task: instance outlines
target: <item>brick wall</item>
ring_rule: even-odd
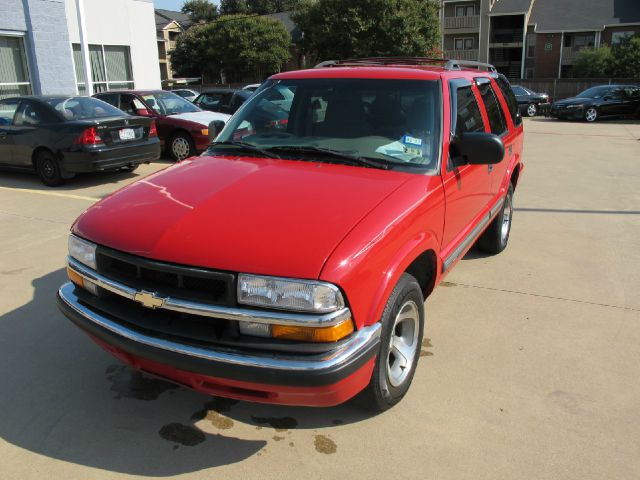
[[[562,46],[560,33],[544,33],[537,34],[536,41],[534,65],[534,76],[537,78],[550,78],[557,77],[558,73],[558,67],[560,59],[560,54]],[[550,44],[550,50],[545,49]]]
[[[607,27],[601,34],[601,44],[607,44],[611,45],[612,32],[626,32],[631,31],[635,32],[635,35],[640,35],[640,25],[635,25],[631,26]]]

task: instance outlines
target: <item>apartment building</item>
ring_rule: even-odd
[[[446,58],[470,60],[492,63],[501,72],[511,78],[563,78],[571,76],[573,63],[578,52],[584,48],[596,48],[604,43],[616,44],[633,35],[640,35],[640,0],[441,0],[442,49]]]
[[[159,64],[161,79],[164,84],[173,84],[175,77],[171,62],[171,55],[176,46],[177,39],[192,23],[189,17],[181,12],[161,9],[155,9],[155,17],[159,60]]]
[[[141,88],[160,88],[160,80],[152,0],[1,0],[0,5],[0,98],[28,94],[90,94],[108,89]]]

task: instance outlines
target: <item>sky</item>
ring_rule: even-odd
[[[185,0],[153,0],[155,8],[165,9],[169,10],[180,11],[181,8]],[[211,2],[216,4],[220,3],[216,0]]]

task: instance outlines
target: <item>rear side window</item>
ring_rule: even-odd
[[[103,101],[108,103],[115,107],[118,107],[118,94],[110,93],[108,94],[104,94],[96,95],[96,98],[98,98]]]
[[[466,132],[484,132],[485,128],[483,122],[479,106],[470,85],[459,87],[456,92],[456,119],[455,134],[458,136]]]
[[[522,119],[520,115],[517,101],[514,94],[508,81],[504,75],[500,74],[495,80],[501,91],[507,103],[512,120],[515,126],[518,126],[522,123]]]
[[[23,101],[15,117],[14,125],[29,126],[36,126],[45,123],[53,123],[59,120],[43,106],[31,101]]]
[[[476,80],[480,94],[486,109],[489,121],[491,133],[498,135],[504,134],[507,129],[502,110],[495,93],[488,78],[477,78]]]

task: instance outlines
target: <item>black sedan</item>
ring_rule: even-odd
[[[232,115],[247,99],[253,95],[253,92],[246,90],[225,89],[221,88],[208,90],[200,94],[193,102],[196,105],[205,110],[224,113]]]
[[[160,145],[154,121],[149,118],[131,116],[105,102],[89,97],[45,96],[26,96],[0,100],[0,166],[5,168],[36,171],[45,185],[56,186],[80,172],[115,170],[133,171],[141,163],[147,163],[160,158]]]
[[[517,100],[520,110],[522,114],[531,117],[535,116],[541,113],[546,113],[550,106],[550,99],[548,94],[542,93],[537,93],[525,87],[514,85],[512,88]]]
[[[575,97],[564,99],[553,103],[550,116],[561,119],[582,119],[592,123],[601,117],[610,116],[634,116],[640,119],[640,87],[633,85],[604,85],[590,88],[582,92]]]

